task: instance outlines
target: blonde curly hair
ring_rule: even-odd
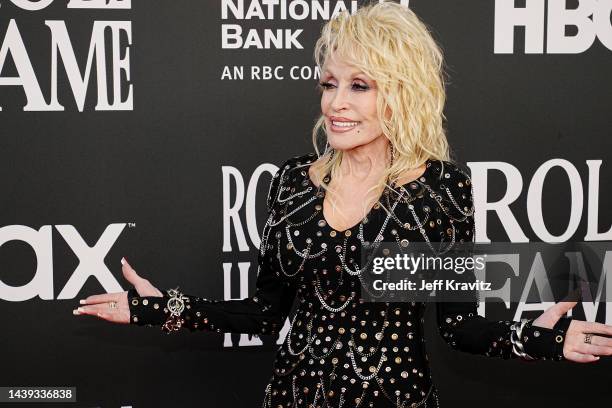
[[[332,55],[359,69],[375,81],[378,89],[377,108],[380,126],[391,146],[392,160],[378,184],[371,189],[382,191],[387,187],[397,192],[392,185],[409,169],[416,169],[428,159],[449,160],[449,148],[444,127],[445,118],[443,111],[446,98],[442,51],[432,36],[428,28],[409,8],[394,2],[383,2],[364,6],[352,15],[346,10],[327,22],[323,27],[314,49],[314,59],[321,72],[325,63]],[[332,178],[338,173],[343,153],[330,148],[326,141],[325,115],[321,114],[316,121],[312,133],[312,142],[318,157],[317,175],[323,188],[329,189],[322,176],[331,173]],[[319,148],[326,145],[323,153]]]

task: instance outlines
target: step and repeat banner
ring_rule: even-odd
[[[265,197],[272,174],[285,159],[313,151],[309,136],[320,108],[316,87],[320,73],[311,55],[322,25],[342,10],[357,11],[365,1],[285,0],[146,1],[142,0],[0,0],[0,314],[0,386],[75,386],[77,401],[49,406],[84,407],[255,407],[261,404],[280,338],[187,331],[166,336],[160,329],[113,324],[87,316],[72,316],[79,299],[93,294],[128,290],[120,265],[121,256],[158,288],[179,287],[186,293],[214,299],[241,299],[253,293],[257,268],[256,257],[265,216]],[[548,242],[612,240],[612,45],[611,0],[484,0],[456,1],[406,0],[401,2],[414,10],[430,27],[445,52],[449,79],[446,111],[448,136],[455,157],[471,169],[475,194],[477,241]],[[447,407],[586,406],[612,397],[608,381],[612,362],[605,358],[595,364],[505,361],[452,351],[439,337],[431,310],[425,325],[433,376],[440,390],[441,403]],[[493,320],[532,317],[512,303],[484,307],[481,312]],[[612,324],[612,314],[603,303],[586,314],[579,303],[573,316]]]

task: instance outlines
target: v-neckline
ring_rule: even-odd
[[[311,187],[316,191],[321,190],[314,195],[317,197],[315,206],[320,204],[320,210],[319,225],[323,228],[327,227],[330,231],[330,236],[334,237],[338,234],[342,234],[348,237],[352,235],[353,230],[359,227],[365,220],[369,220],[374,213],[374,211],[380,209],[380,205],[379,202],[385,193],[385,190],[374,204],[370,208],[366,215],[354,225],[345,229],[339,229],[335,228],[329,223],[324,214],[324,202],[326,191],[319,186],[315,185],[310,176],[309,171],[315,161],[309,163],[306,172],[306,178]],[[422,174],[411,180],[395,187],[405,187],[411,183],[417,182],[421,179],[426,177],[431,167],[432,159],[427,159],[425,163],[426,167]],[[331,180],[331,172],[328,172],[323,178],[324,181],[329,184]]]

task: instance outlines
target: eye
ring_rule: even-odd
[[[353,89],[360,91],[364,91],[369,89],[370,88],[366,85],[363,85],[359,83],[353,83]]]
[[[334,85],[328,82],[323,82],[319,83],[320,88],[324,89],[325,90],[330,89],[335,86]]]
[[[353,83],[351,87],[353,90],[360,91],[365,91],[369,89],[370,89],[369,86],[361,84],[362,83]],[[322,82],[318,84],[320,88],[321,89],[326,90],[334,88],[336,86],[328,82]]]

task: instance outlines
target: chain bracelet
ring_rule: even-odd
[[[169,313],[169,317],[162,326],[162,331],[169,333],[176,331],[180,329],[184,323],[184,320],[181,315],[185,308],[185,304],[184,300],[189,299],[182,294],[182,293],[178,291],[178,287],[175,289],[171,289],[167,290],[167,294],[171,297],[168,299],[166,307]]]
[[[512,345],[512,349],[513,353],[522,358],[528,360],[535,360],[535,358],[527,354],[524,350],[524,346],[522,342],[522,333],[525,326],[529,323],[529,319],[523,319],[519,322],[514,323],[511,327],[511,333],[510,338]]]

